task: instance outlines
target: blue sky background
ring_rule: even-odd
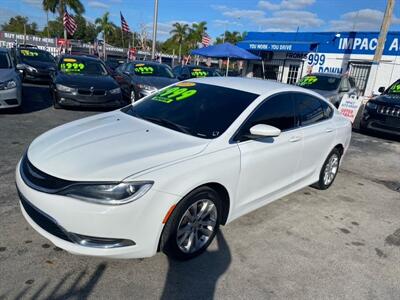
[[[242,31],[294,31],[299,27],[300,31],[337,31],[356,30],[379,31],[380,26],[386,4],[386,0],[233,0],[159,0],[159,39],[163,40],[168,36],[172,24],[177,21],[189,23],[203,21],[208,21],[208,33],[214,38],[222,33],[224,29]],[[151,33],[154,0],[83,0],[86,9],[85,16],[91,22],[105,12],[109,10],[113,23],[120,25],[119,10],[123,13],[131,28],[138,31],[141,26],[146,26]],[[46,16],[41,7],[42,0],[0,0],[0,23],[5,22],[10,17],[18,14],[28,16],[31,21],[36,21],[41,29],[46,23]],[[391,30],[400,30],[400,5],[398,2],[395,7]],[[51,14],[50,19],[55,18]]]

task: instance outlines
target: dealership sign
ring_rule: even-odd
[[[338,109],[341,114],[345,117],[348,118],[353,124],[356,117],[362,102],[362,97],[352,95],[352,96],[347,95],[349,94],[345,94],[342,99]]]

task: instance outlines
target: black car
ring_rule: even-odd
[[[50,73],[54,71],[56,66],[56,62],[54,58],[48,51],[42,50],[36,48],[28,47],[23,48],[19,47],[21,48],[16,49],[15,53],[17,65],[17,69],[21,70],[23,73],[23,80],[33,82],[48,82],[51,80]]]
[[[125,63],[125,60],[121,59],[109,58],[105,61],[106,66],[110,68],[113,72],[114,71],[120,66]]]
[[[167,65],[155,62],[143,61],[133,61],[122,65],[116,69],[114,76],[119,83],[126,98],[127,97],[133,102],[141,98],[149,95],[164,87],[172,84],[178,81],[173,73],[171,68]]]
[[[100,59],[96,58],[81,56],[62,56],[59,60],[57,69],[52,76],[51,90],[53,95],[54,108],[67,107],[121,107],[129,103],[122,96],[121,89],[118,84],[107,70],[106,66]]]
[[[361,120],[360,127],[363,130],[370,130],[379,132],[392,134],[400,136],[400,78],[387,89],[380,87],[378,91],[382,94],[368,101],[364,109],[363,115]]]
[[[179,80],[184,80],[192,78],[209,77],[215,77],[222,76],[218,69],[202,66],[188,65],[184,65],[182,66],[178,66],[174,67],[173,71],[176,76]]]

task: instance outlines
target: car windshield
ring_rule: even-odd
[[[49,52],[37,49],[20,49],[19,52],[23,61],[34,61],[49,62],[54,63],[55,61],[53,57]]]
[[[298,82],[298,85],[302,87],[307,89],[318,90],[332,91],[337,89],[339,85],[341,80],[339,77],[327,76],[312,75],[308,75],[304,77]]]
[[[195,66],[197,67],[189,67],[190,77],[193,78],[208,77],[221,76],[217,71],[217,70],[209,68],[199,67]]]
[[[66,57],[61,59],[58,68],[61,73],[72,75],[92,75],[103,76],[108,74],[107,70],[101,61],[93,59],[75,58],[70,58]]]
[[[153,64],[139,63],[135,63],[137,64],[132,64],[131,68],[133,68],[133,73],[138,76],[154,76],[158,77],[175,78],[175,77],[170,67],[160,64]]]
[[[399,95],[400,97],[400,80],[395,82],[383,93],[393,95]]]
[[[126,107],[122,111],[132,116],[143,119],[180,132],[203,138],[212,139],[221,135],[232,123],[259,95],[242,91],[218,86],[189,82],[182,82],[161,91],[138,102],[134,105]]]
[[[8,54],[4,52],[0,52],[0,69],[7,69],[12,68],[12,66],[10,58]]]

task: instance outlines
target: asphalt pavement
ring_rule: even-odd
[[[0,112],[0,299],[60,299],[75,298],[110,299],[400,299],[400,141],[354,133],[350,148],[335,182],[329,190],[323,191],[307,188],[265,206],[225,226],[208,251],[198,258],[185,262],[172,261],[160,253],[149,259],[113,260],[72,255],[56,247],[33,230],[24,219],[20,211],[14,180],[15,166],[26,148],[35,137],[51,128],[76,119],[102,112],[94,111],[58,110],[53,109],[48,90],[45,86],[28,85],[24,89],[24,102],[22,113]]]

